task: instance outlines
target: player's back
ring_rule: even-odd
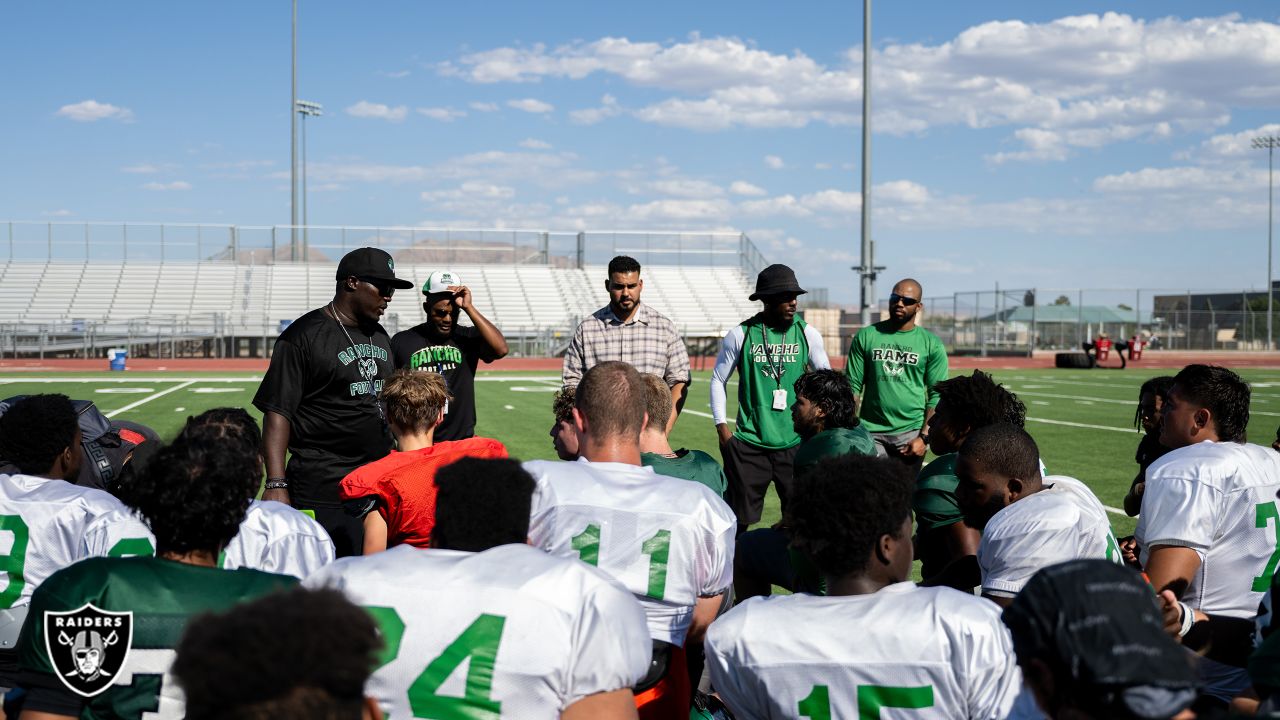
[[[1043,478],[1044,489],[1009,504],[994,515],[983,530],[977,556],[982,573],[983,593],[1009,597],[1016,595],[1035,572],[1045,567],[1074,559],[1093,558],[1123,562],[1104,507],[1088,487],[1074,478],[1052,475]]]
[[[652,638],[682,647],[697,599],[722,593],[731,583],[736,520],[726,504],[706,486],[653,473],[652,469],[618,463],[579,462],[529,461],[523,465],[536,480],[529,534],[531,543],[557,556],[577,558],[600,568],[626,586],[644,607]]]
[[[652,650],[642,610],[628,592],[605,574],[577,562],[551,556],[528,545],[511,544],[476,553],[399,546],[373,555],[340,559],[306,580],[305,585],[337,587],[376,618],[388,643],[383,662],[365,687],[390,717],[473,717],[527,719],[558,718],[565,707],[588,695],[632,687],[647,671]],[[466,674],[453,672],[467,662]]]
[[[0,546],[8,547],[6,567],[9,580],[0,595],[0,608],[6,609],[27,604],[34,589],[53,573],[78,561],[93,556],[125,556],[154,554],[154,541],[148,528],[115,497],[101,490],[74,485],[65,481],[20,474],[0,476],[0,535],[9,535],[13,542],[0,541]]]
[[[706,638],[707,660],[713,685],[738,719],[880,717],[879,708],[911,708],[910,718],[1005,718],[1022,686],[1008,633],[994,603],[946,588],[921,588],[904,581],[868,595],[823,597],[803,595],[749,599],[712,624]]]
[[[1276,501],[1280,483],[1280,453],[1258,445],[1224,442],[1204,442],[1169,452],[1149,466],[1141,512],[1135,533],[1145,553],[1158,544],[1194,548],[1201,556],[1201,566],[1181,598],[1206,613],[1253,618],[1263,594],[1270,586],[1280,552],[1280,502]]]
[[[266,572],[289,575],[300,579],[306,577],[332,561],[335,556],[333,543],[329,535],[318,522],[291,506],[273,501],[252,500],[239,531],[221,554],[219,566],[229,569],[246,567]]]
[[[33,597],[30,615],[19,642],[20,684],[32,691],[29,702],[34,703],[39,693],[52,689],[71,701],[84,703],[87,718],[145,718],[159,720],[184,717],[185,709],[182,692],[167,674],[188,620],[201,613],[222,611],[243,600],[254,598],[297,583],[296,579],[245,568],[230,570],[194,565],[152,557],[91,558],[52,575]],[[82,698],[61,687],[53,674],[57,671],[48,651],[59,643],[56,635],[46,638],[45,614],[76,611],[88,603],[105,612],[132,613],[131,642],[125,662],[108,689],[92,698]]]

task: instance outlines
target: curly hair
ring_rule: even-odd
[[[403,368],[396,371],[387,382],[382,392],[382,401],[385,405],[389,422],[402,430],[422,432],[436,425],[442,409],[453,398],[449,393],[443,376],[433,372],[424,372]]]
[[[995,382],[992,376],[976,369],[971,375],[954,377],[937,383],[934,387],[940,402],[945,400],[949,412],[959,425],[966,426],[971,430],[997,423],[1005,423],[1020,427],[1025,425],[1026,408],[1024,403],[1002,385]]]
[[[1228,442],[1244,442],[1250,414],[1249,410],[1251,391],[1247,383],[1234,372],[1224,367],[1200,364],[1193,364],[1185,367],[1174,376],[1174,385],[1178,387],[1180,397],[1202,407],[1209,409],[1220,440]]]
[[[607,268],[607,274],[611,276],[616,273],[625,274],[633,272],[639,273],[641,270],[641,266],[639,262],[630,256],[616,256],[609,261]]]
[[[794,390],[797,396],[803,396],[823,411],[823,429],[856,427],[860,422],[856,414],[856,405],[851,385],[845,373],[828,369],[805,372],[795,383]]]
[[[439,469],[434,477],[437,490],[435,523],[432,530],[431,545],[437,548],[477,552],[501,545],[524,543],[528,538],[529,524],[535,481],[516,459],[497,459],[463,458]]]
[[[791,529],[792,546],[808,555],[824,574],[833,577],[865,572],[876,544],[885,534],[900,539],[903,525],[911,516],[911,502],[914,485],[901,464],[891,459],[854,455],[845,455],[825,459],[797,479],[787,514]]]
[[[195,720],[348,720],[360,717],[365,684],[375,668],[383,643],[370,613],[348,601],[339,590],[293,588],[245,603],[219,614],[204,614],[191,619],[178,646],[171,671],[186,694],[186,717]]]
[[[960,449],[960,455],[978,464],[983,468],[1002,477],[1030,480],[1040,477],[1040,454],[1034,440],[1023,428],[1007,423],[996,423],[972,431],[966,438]]]
[[[69,397],[59,394],[30,395],[17,402],[0,417],[0,457],[16,466],[24,474],[41,475],[50,471],[60,455],[75,443],[78,426],[78,418]]]
[[[572,410],[575,405],[576,388],[572,386],[564,386],[554,395],[553,402],[553,414],[557,422],[568,422],[572,423]]]
[[[238,454],[254,460],[254,472],[242,477],[225,477],[226,481],[233,482],[239,479],[247,496],[252,497],[257,494],[261,481],[261,469],[257,461],[261,453],[262,434],[257,422],[245,409],[234,407],[221,407],[208,410],[194,417],[190,417],[175,439],[175,443],[187,443],[191,442],[206,443],[213,447],[221,447],[223,452]]]
[[[1143,396],[1150,394],[1159,397],[1163,399],[1171,388],[1175,378],[1171,376],[1158,376],[1150,378],[1143,383],[1139,392],[1139,404]],[[1142,419],[1142,411],[1140,406],[1135,410],[1134,427],[1140,427]]]
[[[248,478],[256,478],[258,471],[257,456],[231,450],[226,441],[216,441],[201,432],[191,432],[187,438],[161,449],[143,471],[134,478],[122,500],[140,513],[157,540],[157,555],[164,553],[184,554],[193,551],[219,552],[238,532],[250,502],[251,491],[247,491]]]

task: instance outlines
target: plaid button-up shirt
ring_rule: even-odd
[[[614,360],[629,363],[642,373],[652,374],[662,378],[671,386],[680,383],[688,383],[690,379],[690,363],[685,345],[671,320],[641,302],[631,320],[624,323],[616,317],[609,306],[603,307],[579,325],[564,357],[562,379],[565,386],[576,386],[587,370],[602,362]]]

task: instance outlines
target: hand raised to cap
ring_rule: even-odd
[[[447,287],[447,290],[454,293],[454,303],[459,309],[468,310],[472,307],[472,295],[470,290],[467,286],[459,285],[452,285]]]

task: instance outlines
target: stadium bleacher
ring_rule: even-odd
[[[239,264],[216,262],[39,262],[11,261],[0,267],[0,302],[10,323],[71,323],[75,321],[122,323],[150,318],[186,318],[220,316],[232,333],[250,335],[275,334],[281,320],[289,320],[332,299],[336,263]],[[474,290],[478,307],[509,335],[570,330],[581,319],[607,303],[604,265],[589,265],[584,268],[492,263],[488,264],[456,264],[451,267]],[[645,265],[643,300],[670,318],[684,336],[716,337],[756,311],[758,305],[748,300],[754,281],[740,267]],[[403,329],[424,320],[416,292],[404,292],[393,301],[386,322],[390,329]],[[437,265],[401,264],[397,273],[420,283]]]

